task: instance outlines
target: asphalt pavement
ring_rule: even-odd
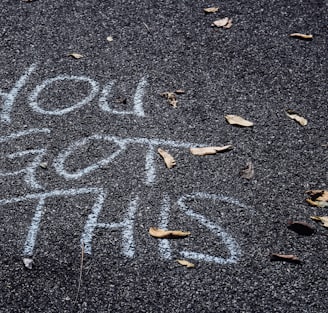
[[[328,138],[327,133],[327,60],[328,4],[327,0],[227,1],[163,1],[37,0],[33,1],[3,0],[0,7],[0,152],[0,289],[0,312],[327,312],[328,231],[309,217],[328,215],[327,208],[314,207],[305,202],[307,189],[327,189]],[[155,238],[148,233],[150,227],[191,232],[184,238]],[[306,236],[287,228],[289,220],[305,222],[315,229],[314,235]],[[234,146],[227,151],[205,156],[192,155],[190,148],[226,146]],[[226,115],[236,115],[254,123],[251,127],[229,125]],[[297,256],[301,262],[271,261],[272,253]],[[168,169],[157,148],[165,150],[174,158],[176,165]],[[309,123],[304,127],[287,116],[286,110],[294,110]],[[215,27],[212,22],[227,17],[231,20],[231,27]],[[254,171],[247,179],[240,174],[247,164],[252,164]],[[290,37],[293,32],[313,36],[309,38]],[[180,265],[177,260],[189,260],[195,267]],[[204,8],[219,7],[217,12],[205,13]]]

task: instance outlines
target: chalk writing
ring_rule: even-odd
[[[114,136],[100,135],[93,135],[91,136],[77,141],[73,143],[67,148],[59,154],[54,163],[57,173],[67,179],[77,179],[98,169],[109,164],[120,154],[127,149],[127,145],[132,144],[138,144],[146,146],[148,150],[146,154],[145,165],[146,175],[146,179],[145,183],[148,185],[152,184],[155,180],[155,163],[154,159],[155,153],[154,146],[168,146],[174,148],[189,148],[195,146],[202,146],[204,145],[185,142],[180,142],[168,140],[140,138],[122,138]],[[72,154],[85,145],[97,140],[102,141],[112,142],[118,145],[120,147],[109,156],[95,163],[73,173],[68,172],[65,168],[66,159],[72,155]]]
[[[101,96],[99,99],[99,105],[102,110],[106,112],[109,112],[115,114],[122,115],[126,115],[133,114],[139,117],[144,117],[145,115],[143,108],[143,98],[145,90],[145,88],[147,85],[147,81],[145,77],[143,77],[138,84],[134,98],[134,104],[133,109],[132,111],[128,111],[118,110],[112,109],[108,103],[108,98],[111,91],[116,81],[112,81],[105,85],[105,86],[102,91]]]
[[[62,74],[55,77],[46,79],[40,84],[36,86],[28,96],[29,105],[32,109],[34,111],[41,114],[59,116],[64,115],[81,108],[91,102],[96,97],[100,90],[100,86],[98,82],[86,76],[79,76]],[[45,109],[40,106],[40,99],[45,91],[57,82],[68,82],[66,81],[83,82],[89,84],[89,92],[85,97],[76,103],[61,104],[66,108],[57,108]],[[99,103],[99,108],[108,113],[119,115],[128,115],[133,114],[139,117],[144,117],[145,113],[143,107],[143,98],[145,93],[145,89],[147,85],[147,81],[146,77],[142,77],[137,86],[133,100],[134,105],[131,111],[116,110],[111,108],[108,102],[109,95],[116,81],[111,81],[105,85],[100,94]],[[11,113],[16,99],[20,91],[22,90],[31,74],[36,70],[37,64],[32,64],[18,80],[9,92],[0,91],[0,95],[3,101],[2,109],[0,115],[0,122],[11,124]]]
[[[35,210],[35,213],[28,231],[28,234],[25,242],[23,251],[24,255],[32,255],[35,244],[40,223],[45,208],[45,202],[48,198],[55,197],[63,197],[76,196],[84,194],[91,194],[96,195],[96,199],[90,213],[87,218],[81,240],[84,244],[86,253],[91,254],[92,240],[93,233],[96,226],[98,217],[103,207],[103,203],[106,197],[106,192],[101,188],[78,188],[80,189],[55,190],[48,192],[30,194],[20,197],[16,197],[9,199],[0,199],[0,205],[2,205],[19,202],[30,200],[38,200],[38,204]]]
[[[53,115],[63,115],[68,113],[74,110],[78,109],[92,101],[97,94],[99,90],[99,86],[97,82],[87,77],[83,76],[78,76],[60,75],[50,79],[45,80],[41,85],[36,86],[29,96],[30,106],[34,111],[42,114]],[[69,104],[69,106],[63,109],[46,110],[40,107],[38,101],[39,96],[42,90],[55,82],[60,81],[66,81],[69,80],[80,82],[88,82],[91,88],[88,96],[87,96],[76,104]]]
[[[3,102],[2,111],[0,115],[0,121],[9,124],[11,121],[10,113],[11,113],[13,105],[17,96],[19,92],[24,86],[27,80],[31,74],[36,68],[36,64],[32,64],[20,78],[16,83],[12,90],[10,92],[6,93],[0,90],[0,97],[1,95],[4,101]]]
[[[131,258],[135,257],[138,246],[135,241],[136,213],[142,211],[141,195],[136,195],[130,198],[124,216],[120,222],[99,222],[100,216],[104,209],[107,200],[108,191],[101,187],[86,187],[45,191],[42,183],[37,180],[36,171],[47,154],[47,147],[33,147],[5,154],[6,159],[23,161],[24,165],[12,171],[0,170],[0,177],[7,177],[23,175],[24,183],[35,192],[23,196],[4,199],[0,199],[0,205],[14,204],[20,202],[33,201],[33,217],[28,228],[23,250],[24,256],[32,256],[34,252],[43,217],[46,213],[46,206],[54,197],[77,197],[83,195],[90,195],[93,203],[85,220],[80,240],[84,245],[85,254],[91,254],[95,230],[100,229],[107,231],[119,230],[121,234],[121,253],[124,257]],[[174,149],[188,149],[192,147],[203,147],[209,145],[155,138],[136,137],[126,138],[103,134],[94,134],[88,137],[77,139],[59,152],[52,164],[56,174],[67,180],[77,180],[101,168],[110,164],[124,152],[128,152],[128,145],[140,145],[144,151],[145,185],[150,186],[156,182],[156,147],[168,147]],[[128,110],[117,110],[112,102],[115,80],[109,81],[102,89],[97,81],[86,76],[78,76],[62,74],[55,77],[46,79],[34,88],[27,97],[30,108],[36,113],[54,116],[61,116],[82,108],[94,100],[99,93],[98,108],[104,112],[123,116],[132,115],[142,118],[146,116],[143,101],[147,84],[147,78],[143,77],[139,80],[134,95],[132,108]],[[198,205],[201,201],[210,201],[217,206],[221,204],[227,204],[235,206],[237,211],[240,207],[250,212],[254,210],[236,199],[222,195],[200,192],[180,196],[175,203],[166,192],[162,195],[158,223],[158,228],[169,229],[169,224],[175,220],[170,217],[172,203],[187,220],[191,220],[209,231],[215,239],[222,243],[229,253],[228,257],[208,254],[198,251],[187,250],[177,251],[183,258],[219,264],[234,264],[240,259],[242,252],[239,245],[234,237],[219,225],[221,221],[214,221],[203,214],[198,206],[196,211],[188,205],[188,200],[197,200]],[[67,83],[65,82],[84,83],[88,86],[87,95],[73,103],[60,103],[59,107],[44,108],[42,98],[49,88],[56,88],[56,83]],[[71,172],[68,167],[68,159],[80,154],[81,150],[86,146],[94,142],[105,143],[115,149],[101,159],[89,165]],[[9,92],[0,91],[2,102],[0,117],[0,122],[11,124],[11,113],[16,99],[19,93],[24,87],[31,74],[36,71],[37,65],[33,63],[17,81]],[[7,143],[20,138],[39,134],[44,135],[52,132],[47,128],[38,129],[31,128],[0,137],[0,143]],[[162,259],[169,260],[173,259],[173,249],[168,239],[157,240],[159,254]],[[110,205],[105,209],[115,212],[116,208]],[[222,209],[221,205],[218,210]]]
[[[15,176],[21,174],[25,174],[24,180],[28,187],[34,189],[39,189],[43,186],[36,180],[35,173],[39,165],[46,153],[46,149],[31,149],[29,150],[20,151],[13,153],[5,155],[9,159],[13,159],[23,157],[27,155],[35,155],[33,160],[27,164],[25,168],[17,170],[12,172],[0,171],[0,177]],[[11,135],[0,137],[0,143],[4,143],[21,137],[39,133],[50,133],[50,129],[31,129],[11,134]]]

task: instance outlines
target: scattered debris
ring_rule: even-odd
[[[109,36],[105,39],[109,42],[112,42],[114,40],[112,36]]]
[[[313,234],[315,232],[315,228],[312,227],[312,226],[305,222],[295,221],[289,221],[288,224],[288,229],[292,230],[297,233],[301,235],[309,236]]]
[[[244,119],[244,118],[241,117],[236,115],[226,115],[225,117],[228,123],[232,125],[235,125],[245,127],[251,127],[255,124],[254,123]]]
[[[42,162],[38,165],[43,169],[47,169],[48,165],[48,163],[46,162]]]
[[[219,11],[219,7],[211,7],[203,9],[205,13],[214,13]]]
[[[190,235],[191,233],[178,230],[165,230],[153,227],[150,227],[149,232],[150,235],[157,238],[177,238],[186,237]]]
[[[219,19],[213,22],[212,26],[215,26],[219,28],[222,27],[226,29],[228,29],[232,27],[232,19],[227,18],[229,17],[224,17],[226,18]]]
[[[72,53],[67,56],[70,56],[76,59],[79,59],[83,57],[83,55],[76,53]]]
[[[245,168],[243,168],[240,172],[240,176],[243,178],[250,180],[252,177],[253,179],[254,173],[254,166],[252,162],[250,160],[248,163],[247,161]]]
[[[166,100],[167,98],[171,106],[172,105],[175,109],[177,106],[178,102],[176,98],[176,94],[173,92],[165,92],[160,94],[161,96],[166,98]]]
[[[299,39],[307,40],[311,40],[313,39],[313,35],[311,34],[294,33],[293,33],[288,36],[293,37]]]
[[[33,265],[33,259],[31,258],[23,258],[23,263],[26,268],[30,270],[32,269]]]
[[[120,97],[115,100],[116,103],[127,104],[127,98],[125,97]]]
[[[296,121],[302,126],[306,126],[308,123],[308,122],[305,118],[301,116],[297,113],[294,111],[289,109],[289,110],[286,111],[287,116],[292,119]]]
[[[315,221],[323,223],[322,224],[322,226],[328,228],[328,216],[311,216],[310,218]]]
[[[272,255],[271,253],[271,261],[285,261],[293,263],[301,263],[301,261],[298,257],[294,255],[290,255],[278,254],[273,253]]]
[[[158,148],[158,152],[162,157],[163,158],[165,163],[167,167],[168,168],[170,169],[176,165],[176,162],[174,158],[166,151],[160,148]]]
[[[178,263],[182,265],[187,267],[188,268],[194,268],[195,266],[196,265],[186,260],[177,260]]]
[[[304,192],[310,196],[310,197],[306,199],[306,203],[307,201],[310,205],[320,207],[328,207],[328,190],[307,190],[309,191]]]
[[[215,154],[219,152],[224,152],[233,149],[233,146],[231,145],[228,145],[224,146],[208,147],[194,148],[190,148],[190,152],[194,155],[200,156],[211,155]]]

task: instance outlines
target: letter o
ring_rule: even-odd
[[[83,76],[78,76],[60,75],[50,79],[45,80],[41,85],[37,85],[31,93],[29,97],[29,104],[32,109],[37,112],[42,114],[53,115],[63,115],[72,111],[80,108],[86,104],[93,100],[93,99],[97,94],[99,90],[99,86],[98,83],[90,78]],[[69,80],[81,82],[87,82],[90,84],[91,88],[89,95],[77,103],[63,109],[47,110],[40,107],[38,103],[38,98],[41,91],[48,86],[57,81],[64,81]]]

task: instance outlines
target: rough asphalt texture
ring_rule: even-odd
[[[304,190],[327,188],[327,147],[321,145],[327,143],[327,60],[328,2],[323,0],[257,1],[131,1],[94,1],[36,0],[29,3],[16,0],[2,0],[0,10],[1,39],[0,62],[0,90],[8,92],[31,64],[36,63],[37,67],[15,99],[10,123],[1,123],[0,135],[5,136],[32,128],[49,128],[52,133],[31,135],[1,144],[1,171],[15,171],[32,160],[31,154],[8,161],[7,154],[29,149],[48,149],[43,159],[49,164],[46,170],[38,168],[35,174],[45,191],[87,187],[103,187],[108,193],[99,222],[122,222],[130,200],[138,196],[139,204],[134,226],[135,253],[132,259],[121,254],[122,232],[103,229],[94,231],[92,256],[85,255],[80,288],[77,301],[81,256],[80,240],[86,218],[94,201],[89,195],[53,198],[47,201],[33,254],[34,266],[32,270],[25,269],[21,260],[25,240],[37,203],[31,200],[1,206],[0,312],[327,312],[328,247],[326,230],[309,219],[310,215],[328,215],[327,209],[312,208],[305,201]],[[134,145],[112,163],[78,179],[68,181],[54,170],[53,162],[61,151],[74,142],[94,134],[154,138],[211,145],[234,144],[234,150],[213,156],[195,158],[185,149],[167,148],[177,161],[177,166],[169,171],[159,156],[155,158],[157,177],[153,185],[145,185],[145,146]],[[45,80],[62,74],[91,77],[102,87],[111,80],[117,80],[110,96],[119,110],[126,105],[114,102],[116,98],[127,97],[126,108],[131,105],[137,83],[145,75],[148,82],[143,100],[145,117],[125,116],[103,112],[99,107],[99,94],[88,104],[61,117],[35,113],[29,105],[29,96],[34,88]],[[190,208],[220,226],[234,238],[243,252],[237,262],[230,264],[190,260],[197,265],[191,270],[175,262],[183,248],[229,259],[229,251],[215,234],[180,211],[176,203],[180,196],[196,192],[221,195],[236,199],[250,208],[246,209],[219,201],[190,201]],[[149,236],[148,227],[158,225],[162,199],[165,194],[171,198],[169,229],[186,229],[193,234],[188,238],[171,242],[172,260],[161,258],[157,240]],[[64,108],[88,94],[86,83],[58,82],[40,94],[40,104],[47,109]],[[72,173],[111,154],[115,148],[104,142],[92,142],[69,158],[65,167]],[[1,177],[0,200],[41,192],[27,185],[20,175]],[[288,219],[306,221],[317,229],[316,234],[307,237],[298,235],[286,228]],[[254,128],[239,128],[226,124],[225,114],[237,114],[255,122]],[[302,265],[269,261],[272,252],[298,255]],[[178,106],[175,110],[158,94],[183,88],[187,93],[178,96]],[[225,16],[233,18],[233,28],[225,30],[211,27],[212,21]],[[285,116],[286,109],[293,109],[309,120],[305,128]],[[240,177],[239,172],[249,160],[254,163],[255,177],[249,181]],[[287,36],[294,32],[314,34],[313,41],[300,40]],[[205,15],[202,8],[219,5],[220,12]],[[78,60],[68,57],[73,51],[85,56]],[[114,37],[112,42],[105,41],[108,36]]]

